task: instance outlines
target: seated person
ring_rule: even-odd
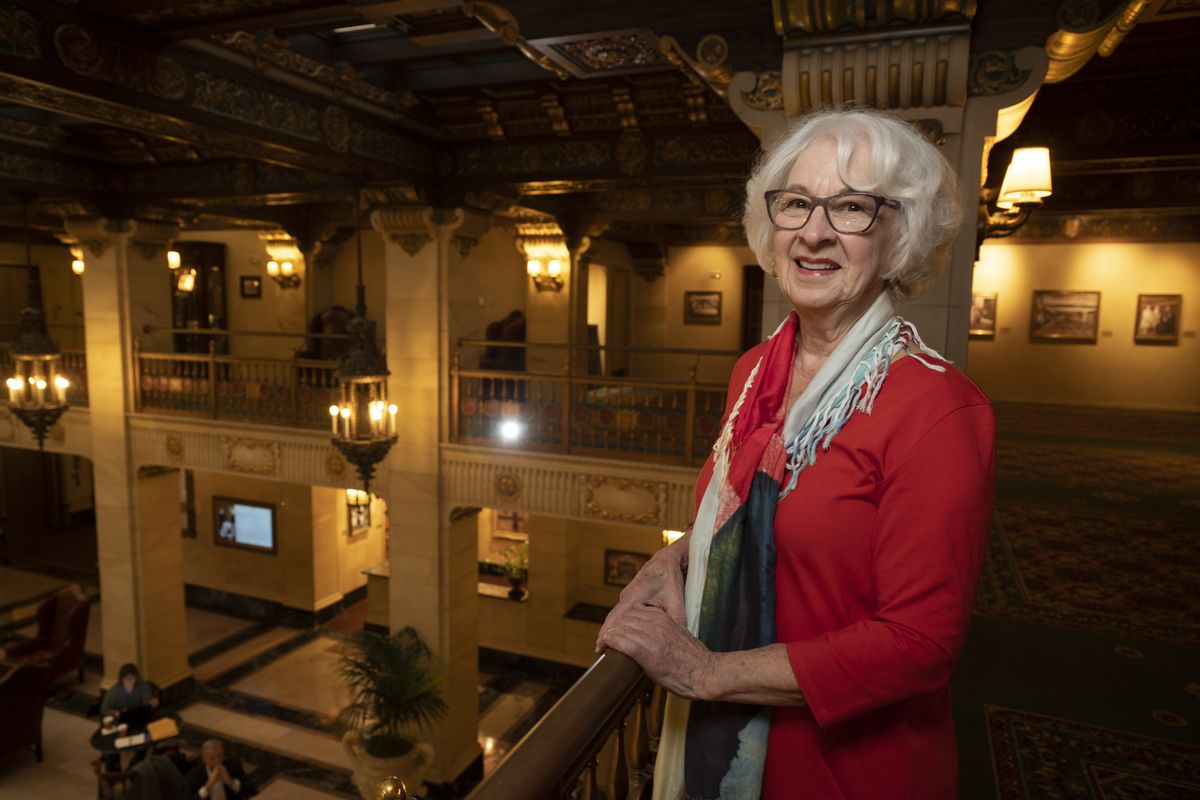
[[[185,780],[185,797],[189,800],[210,800],[239,800],[255,796],[259,791],[248,778],[241,764],[235,759],[224,759],[223,745],[219,740],[209,739],[203,743],[201,750],[201,760],[188,774]]]
[[[126,791],[125,800],[181,800],[184,796],[184,781],[183,776],[172,759],[166,756],[156,754],[150,756],[131,768],[133,779]]]
[[[112,714],[118,715],[122,712],[145,707],[157,708],[159,704],[157,693],[150,683],[141,681],[138,667],[131,663],[126,663],[119,670],[118,683],[111,687],[105,692],[101,705],[101,716]]]

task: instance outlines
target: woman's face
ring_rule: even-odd
[[[881,276],[888,266],[885,262],[895,231],[895,211],[884,206],[871,227],[862,234],[842,234],[832,230],[824,209],[814,209],[807,223],[799,230],[775,229],[773,250],[776,278],[784,294],[803,317],[811,318],[813,311],[827,316],[830,325],[836,327],[853,322],[876,298],[883,288]],[[836,144],[832,139],[811,144],[796,160],[784,186],[816,197],[830,197],[849,189],[838,174]],[[858,187],[869,184],[861,149],[854,152],[848,164],[848,177]]]

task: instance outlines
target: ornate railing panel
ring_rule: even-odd
[[[588,671],[529,732],[483,782],[469,795],[468,800],[562,800],[575,797],[596,800],[602,795],[608,800],[649,797],[664,697],[631,658],[611,650],[599,658]]]
[[[138,351],[136,358],[137,410],[159,413],[170,413],[301,427],[322,427],[328,425],[328,408],[334,397],[336,362],[299,359],[259,359],[217,355],[150,353]]]
[[[719,431],[726,397],[725,384],[696,382],[694,365],[687,381],[676,381],[582,375],[563,374],[497,369],[463,369],[458,355],[451,369],[450,441],[455,442],[603,457],[622,456],[691,466],[703,463]],[[679,351],[683,353],[720,356],[732,364],[731,353],[720,351]],[[475,346],[501,343],[463,342]]]
[[[65,376],[71,382],[67,392],[68,404],[75,407],[88,407],[88,393],[86,359],[85,351],[81,349],[62,349],[59,373]],[[0,346],[0,377],[8,377],[13,374],[14,366],[10,354],[10,342],[2,342]]]

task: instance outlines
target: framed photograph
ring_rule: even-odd
[[[371,505],[369,502],[361,505],[347,504],[348,516],[348,532],[351,536],[363,533],[369,529],[371,524]]]
[[[243,298],[250,298],[257,299],[262,297],[262,280],[260,276],[244,275],[240,277],[240,296]]]
[[[272,554],[276,552],[275,505],[215,496],[213,502],[214,542],[218,545],[243,548]]]
[[[647,554],[609,549],[605,549],[604,582],[608,586],[623,587],[630,583],[639,570],[648,562],[651,556]]]
[[[684,298],[684,324],[701,325],[720,325],[722,316],[722,292],[716,291],[685,291]]]
[[[994,339],[996,330],[996,309],[997,293],[973,293],[969,322],[969,337],[977,339]]]
[[[1150,295],[1138,294],[1134,339],[1136,344],[1156,344],[1175,345],[1179,344],[1182,295]]]
[[[1098,336],[1099,307],[1101,293],[1096,291],[1033,291],[1030,324],[1030,341],[1037,342],[1096,343]]]

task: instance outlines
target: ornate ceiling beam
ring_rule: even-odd
[[[264,85],[263,81],[216,59],[176,49],[147,50],[42,10],[39,14],[0,2],[0,97],[22,104],[216,150],[282,164],[335,173],[350,171],[390,175],[426,172],[432,159],[432,147],[383,125],[348,114],[341,105],[324,98]]]

